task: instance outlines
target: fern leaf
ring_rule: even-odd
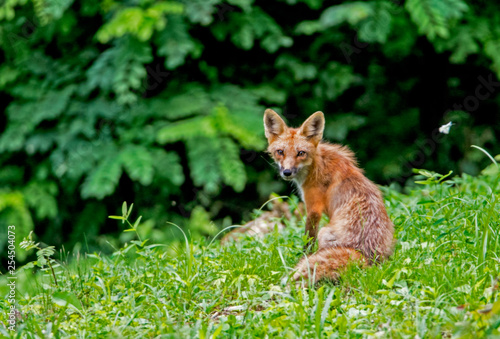
[[[57,216],[58,210],[57,202],[55,197],[58,192],[57,185],[53,182],[32,182],[25,187],[24,186],[23,192],[27,205],[34,209],[36,212],[37,219],[54,218]]]
[[[461,0],[409,0],[404,4],[413,21],[417,26],[421,34],[425,34],[430,40],[434,40],[437,37],[448,39],[449,35],[449,30],[451,25],[451,21],[455,21],[461,18],[463,14],[468,10],[467,4]]]
[[[46,25],[52,21],[60,19],[63,15],[66,10],[73,4],[73,0],[33,0],[35,12],[40,21],[42,26]]]
[[[186,140],[187,150],[187,154],[189,165],[191,178],[196,186],[203,186],[207,192],[214,193],[218,191],[221,179],[221,174],[218,159],[220,150],[221,151],[219,139],[204,137],[197,137]]]
[[[274,53],[281,47],[289,47],[293,44],[293,40],[289,37],[284,35],[281,27],[277,24],[273,18],[259,8],[255,7],[251,12],[236,12],[231,14],[230,18],[231,24],[216,25],[213,32],[217,39],[222,40],[229,35],[233,43],[238,47],[247,50],[251,49],[254,45],[255,41],[260,41],[260,46],[270,53]]]
[[[136,145],[129,145],[120,152],[121,161],[127,173],[132,180],[139,181],[143,185],[147,186],[152,183],[154,173],[153,166],[154,161],[149,151],[145,147]]]
[[[496,39],[498,40],[490,40],[485,43],[484,48],[485,54],[490,57],[491,60],[493,61],[491,66],[497,77],[498,78],[500,79],[500,53],[499,55],[500,47],[500,39]]]
[[[193,87],[187,88],[179,94],[173,96],[165,100],[164,98],[148,100],[149,108],[155,112],[155,116],[162,117],[172,120],[189,117],[193,115],[208,114],[213,106],[213,104],[207,92],[199,86],[195,86]]]
[[[262,124],[260,115],[262,110],[248,111],[235,109],[230,113],[227,107],[223,105],[218,105],[214,110],[214,120],[218,130],[237,139],[241,144],[244,147],[248,149],[263,149],[265,146],[265,142],[262,133],[256,133],[256,131],[262,132]]]
[[[324,96],[331,100],[335,99],[350,87],[360,82],[360,78],[354,74],[351,66],[347,66],[336,62],[331,62],[327,64],[326,69],[319,73],[320,83],[314,87],[315,94],[318,96]]]
[[[31,101],[22,103],[14,102],[7,107],[7,115],[9,119],[9,123],[7,129],[0,137],[0,151],[17,151],[21,149],[24,144],[26,147],[26,150],[32,154],[39,146],[29,148],[25,143],[26,136],[33,132],[36,126],[41,122],[45,120],[52,120],[60,117],[67,107],[75,88],[74,86],[69,86],[59,91],[53,90],[41,95],[39,101]]]
[[[150,45],[139,41],[130,37],[124,37],[115,41],[114,46],[102,53],[89,69],[87,72],[87,81],[85,85],[86,92],[89,92],[98,87],[106,93],[114,92],[117,97],[117,102],[122,105],[135,103],[138,98],[136,91],[141,92],[147,89],[144,84],[147,74],[144,65],[152,61],[152,51]]]
[[[216,133],[211,117],[196,117],[194,118],[186,119],[180,122],[170,124],[158,131],[157,136],[157,141],[162,144],[176,142],[176,141],[185,140],[201,136],[210,137],[215,137]]]
[[[153,165],[157,176],[164,178],[171,182],[175,186],[179,187],[183,184],[185,180],[183,168],[181,164],[179,155],[173,152],[167,152],[162,149],[153,149],[152,154],[154,161]]]
[[[369,18],[363,21],[359,24],[358,37],[360,41],[372,43],[377,42],[383,44],[387,41],[387,37],[388,37],[391,31],[391,25],[392,17],[389,10],[386,6],[379,5],[374,7],[376,7],[374,14]]]
[[[336,5],[330,7],[323,11],[321,15],[320,20],[321,25],[325,28],[336,26],[341,24],[345,22],[349,23],[350,25],[354,25],[368,18],[374,14],[374,10],[372,4],[359,1],[353,2]]]
[[[16,7],[24,5],[27,3],[27,0],[12,0],[8,1],[3,1],[0,7],[0,21],[7,20],[11,20],[15,17],[15,13]]]
[[[158,2],[145,9],[138,7],[131,7],[123,8],[117,11],[111,20],[101,27],[97,33],[96,38],[102,43],[106,43],[114,38],[120,38],[128,34],[132,35],[141,41],[148,41],[151,37],[156,29],[161,29],[165,27],[166,21],[165,14],[178,14],[182,13],[184,8],[183,4],[176,2]]]
[[[215,0],[211,1],[185,1],[185,13],[190,22],[194,23],[198,23],[204,26],[209,25],[213,20],[213,14],[217,11],[216,4],[221,0]]]
[[[85,199],[93,197],[99,199],[99,200],[113,193],[117,185],[122,173],[122,164],[119,156],[116,155],[105,159],[95,168],[85,180],[81,192],[81,196]]]
[[[240,151],[238,147],[231,139],[227,138],[222,138],[220,141],[221,150],[218,154],[218,158],[221,174],[224,182],[234,188],[235,192],[241,192],[245,186],[247,178],[244,166],[240,158]]]
[[[21,75],[21,71],[19,69],[12,67],[8,65],[3,65],[1,66],[0,67],[0,89],[4,89],[8,84],[12,83]]]
[[[184,64],[186,57],[190,54],[195,56],[198,55],[201,50],[199,46],[191,37],[188,32],[188,27],[181,16],[172,16],[166,25],[165,29],[159,33],[156,39],[156,43],[158,46],[158,55],[165,56],[165,67],[168,69],[174,69],[183,64]]]

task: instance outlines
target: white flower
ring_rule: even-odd
[[[451,121],[447,124],[443,125],[440,127],[439,128],[439,132],[445,134],[449,134],[450,129],[453,124]]]

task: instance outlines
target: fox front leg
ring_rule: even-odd
[[[319,224],[319,223],[321,219],[321,213],[315,212],[308,213],[308,215],[306,220],[306,224],[305,235],[306,235],[308,240],[306,244],[304,246],[304,252],[308,252],[313,248],[315,243],[316,243]]]

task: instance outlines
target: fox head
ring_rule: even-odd
[[[298,128],[292,128],[288,127],[281,117],[274,110],[266,109],[264,116],[265,135],[269,143],[268,151],[278,165],[281,177],[285,180],[294,180],[303,181],[313,161],[317,147],[322,138],[325,122],[323,113],[319,111],[313,114]]]

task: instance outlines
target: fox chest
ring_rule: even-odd
[[[301,199],[303,200],[306,206],[307,212],[308,214],[312,212],[319,213],[319,214],[326,213],[329,217],[331,212],[329,209],[330,204],[328,203],[329,199],[326,191],[319,188],[315,187],[300,186],[298,189],[300,194]]]

